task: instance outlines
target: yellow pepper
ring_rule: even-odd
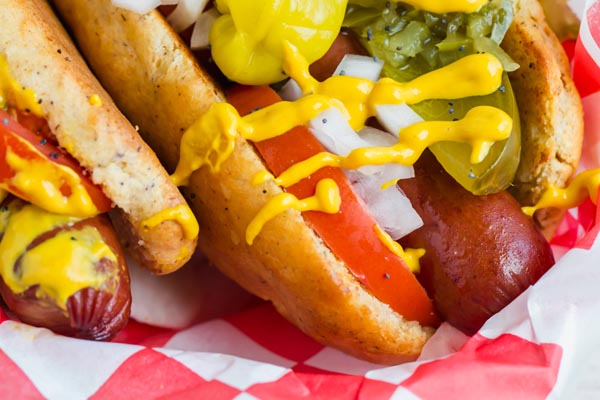
[[[212,56],[217,65],[228,78],[239,83],[251,85],[269,84],[283,80],[286,76],[283,72],[283,43],[285,39],[295,45],[309,62],[315,61],[324,55],[331,45],[339,32],[345,13],[347,0],[305,0],[301,1],[285,0],[274,1],[260,0],[253,1],[241,0],[216,0],[216,7],[221,14],[214,23],[209,34]]]

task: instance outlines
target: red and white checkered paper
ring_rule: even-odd
[[[478,334],[468,338],[447,324],[441,326],[416,362],[389,367],[367,363],[316,343],[279,316],[270,304],[254,300],[237,288],[238,302],[232,302],[226,291],[237,287],[205,269],[181,271],[182,276],[151,278],[138,271],[133,272],[134,314],[139,321],[133,320],[112,343],[99,343],[66,338],[13,321],[0,313],[0,398],[103,399],[209,398],[214,399],[297,399],[302,398],[481,399],[600,398],[600,350],[596,350],[600,331],[600,214],[590,201],[568,214],[552,244],[559,261],[542,279],[484,325]],[[586,115],[586,140],[582,166],[589,169],[600,164],[600,0],[588,1],[582,10],[577,10],[582,17],[580,38],[572,48],[575,79],[583,99]],[[170,328],[152,326],[138,321],[157,323]],[[183,310],[179,316],[172,312],[174,308]],[[140,306],[139,298],[150,301]],[[189,326],[190,321],[201,321]]]

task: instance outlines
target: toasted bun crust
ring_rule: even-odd
[[[532,205],[538,201],[543,191],[551,184],[564,187],[575,172],[580,158],[583,138],[583,115],[580,97],[571,78],[569,62],[559,41],[546,23],[542,7],[536,0],[517,0],[515,4],[515,18],[502,44],[502,46],[521,67],[509,75],[520,111],[522,138],[521,160],[511,192],[522,205]],[[537,213],[536,218],[545,236],[551,238],[564,212],[557,209],[547,209]]]
[[[173,221],[166,221],[152,229],[144,230],[141,225],[142,221],[163,210],[186,202],[174,185],[152,150],[146,145],[100,85],[90,71],[46,2],[39,0],[0,0],[0,52],[7,60],[11,74],[16,81],[35,92],[48,122],[60,145],[75,157],[118,208],[112,215],[123,233],[127,233],[124,239],[125,247],[130,247],[147,266],[157,272],[168,272],[180,267],[191,257],[195,246],[195,240],[186,239],[179,224]],[[91,105],[88,98],[95,94],[101,98],[102,106]]]
[[[250,182],[255,173],[265,168],[251,145],[242,139],[237,139],[235,152],[223,165],[219,173],[213,174],[206,168],[195,171],[185,192],[201,225],[200,246],[210,260],[229,276],[253,293],[272,302],[283,315],[316,340],[359,357],[379,363],[397,363],[416,358],[433,329],[408,321],[375,298],[351,276],[347,269],[329,250],[305,223],[300,213],[289,210],[268,223],[251,247],[244,241],[246,226],[269,198],[282,192],[272,181],[255,187]],[[140,132],[170,168],[174,168],[179,155],[177,141],[187,127],[215,101],[222,101],[223,97],[196,63],[186,47],[157,12],[141,16],[113,7],[108,0],[94,0],[83,2],[72,0],[54,0],[95,72],[128,118],[140,127]]]
[[[272,302],[285,317],[315,339],[361,358],[382,363],[398,363],[416,358],[433,330],[406,320],[366,291],[306,224],[299,212],[290,210],[268,223],[251,247],[244,241],[247,225],[270,197],[283,191],[272,182],[259,186],[252,186],[251,179],[255,173],[264,169],[261,159],[244,139],[238,139],[235,153],[224,164],[220,172],[214,175],[204,168],[194,173],[186,192],[201,227],[199,244],[209,259],[225,273],[251,292]],[[109,0],[78,1],[74,0],[56,0],[56,4],[73,32],[96,74],[129,119],[140,127],[140,132],[169,166],[174,167],[179,156],[178,142],[184,131],[212,102],[223,100],[223,96],[199,67],[187,48],[156,11],[142,16],[112,7]]]

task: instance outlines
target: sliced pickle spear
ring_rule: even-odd
[[[494,144],[488,155],[480,164],[470,164],[471,146],[463,143],[449,142],[441,142],[430,147],[430,149],[447,172],[464,187],[471,192],[478,195],[494,193],[508,188],[514,178],[520,160],[521,140],[519,115],[514,95],[506,74],[504,74],[502,90],[486,96],[474,97],[451,101],[435,100],[424,102],[413,106],[414,110],[426,120],[451,120],[455,118],[462,118],[467,111],[476,105],[488,105],[498,107],[513,118],[513,131],[508,139]]]

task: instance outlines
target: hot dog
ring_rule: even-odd
[[[167,273],[180,267],[190,258],[196,246],[197,223],[184,198],[173,184],[154,153],[143,141],[93,76],[47,2],[35,0],[18,1],[4,0],[0,2],[0,135],[2,139],[0,150],[0,191],[2,202],[0,254],[0,292],[11,313],[24,322],[52,329],[59,333],[88,339],[107,340],[114,336],[128,321],[131,302],[130,284],[124,252],[138,259],[141,264],[157,273]]]
[[[192,58],[188,50],[156,11],[141,15],[112,6],[107,0],[78,3],[63,0],[53,1],[101,81],[113,95],[123,112],[137,125],[178,182],[186,182],[184,190],[202,228],[200,246],[215,265],[255,295],[270,300],[283,315],[315,339],[359,357],[378,362],[395,363],[415,358],[439,322],[435,306],[406,264],[414,265],[420,251],[398,248],[369,213],[338,167],[351,170],[363,165],[364,158],[377,165],[377,157],[389,157],[400,163],[413,164],[424,149],[399,140],[393,153],[375,146],[373,151],[358,150],[347,157],[328,154],[304,125],[314,112],[337,107],[339,101],[356,112],[349,122],[358,126],[371,114],[360,106],[378,96],[391,96],[385,87],[403,89],[398,83],[383,79],[382,84],[360,81],[367,98],[348,105],[356,82],[342,78],[320,84],[308,74],[308,64],[296,47],[282,45],[283,70],[301,84],[306,94],[296,103],[285,103],[268,87],[238,86],[222,94]],[[461,131],[475,120],[494,131],[505,132],[493,140],[502,141],[512,133],[512,120],[500,112],[481,107],[457,122],[451,120],[440,125],[410,125],[401,134],[417,134],[419,128]],[[541,239],[530,219],[524,231],[509,237],[536,243],[534,260],[518,287],[520,292],[553,264],[548,244]],[[419,86],[423,80],[411,83],[414,87],[452,101],[454,88]],[[443,79],[452,76],[461,89],[460,76],[471,69],[454,66],[442,74]],[[165,149],[166,137],[184,137],[180,148]],[[310,178],[297,177],[289,168],[303,162],[303,171],[310,169]],[[571,103],[575,119],[580,118],[576,95]],[[478,218],[485,213],[475,206],[467,215]],[[511,217],[520,211],[514,201],[508,207]],[[137,58],[137,63],[122,62],[115,71],[116,60]],[[268,72],[282,80],[281,68],[272,68]],[[476,148],[487,147],[477,138],[469,137]],[[229,3],[218,11],[235,14]],[[469,58],[487,64],[487,55]],[[198,162],[182,165],[180,157]],[[471,85],[468,93],[480,90],[480,85]],[[348,91],[337,97],[332,94],[336,89]],[[269,28],[285,37],[277,25]],[[504,198],[495,201],[504,206],[510,201]],[[236,109],[223,104],[225,97]],[[575,142],[582,139],[575,128]],[[270,122],[269,114],[275,115],[276,123]],[[498,81],[491,90],[501,87]]]

